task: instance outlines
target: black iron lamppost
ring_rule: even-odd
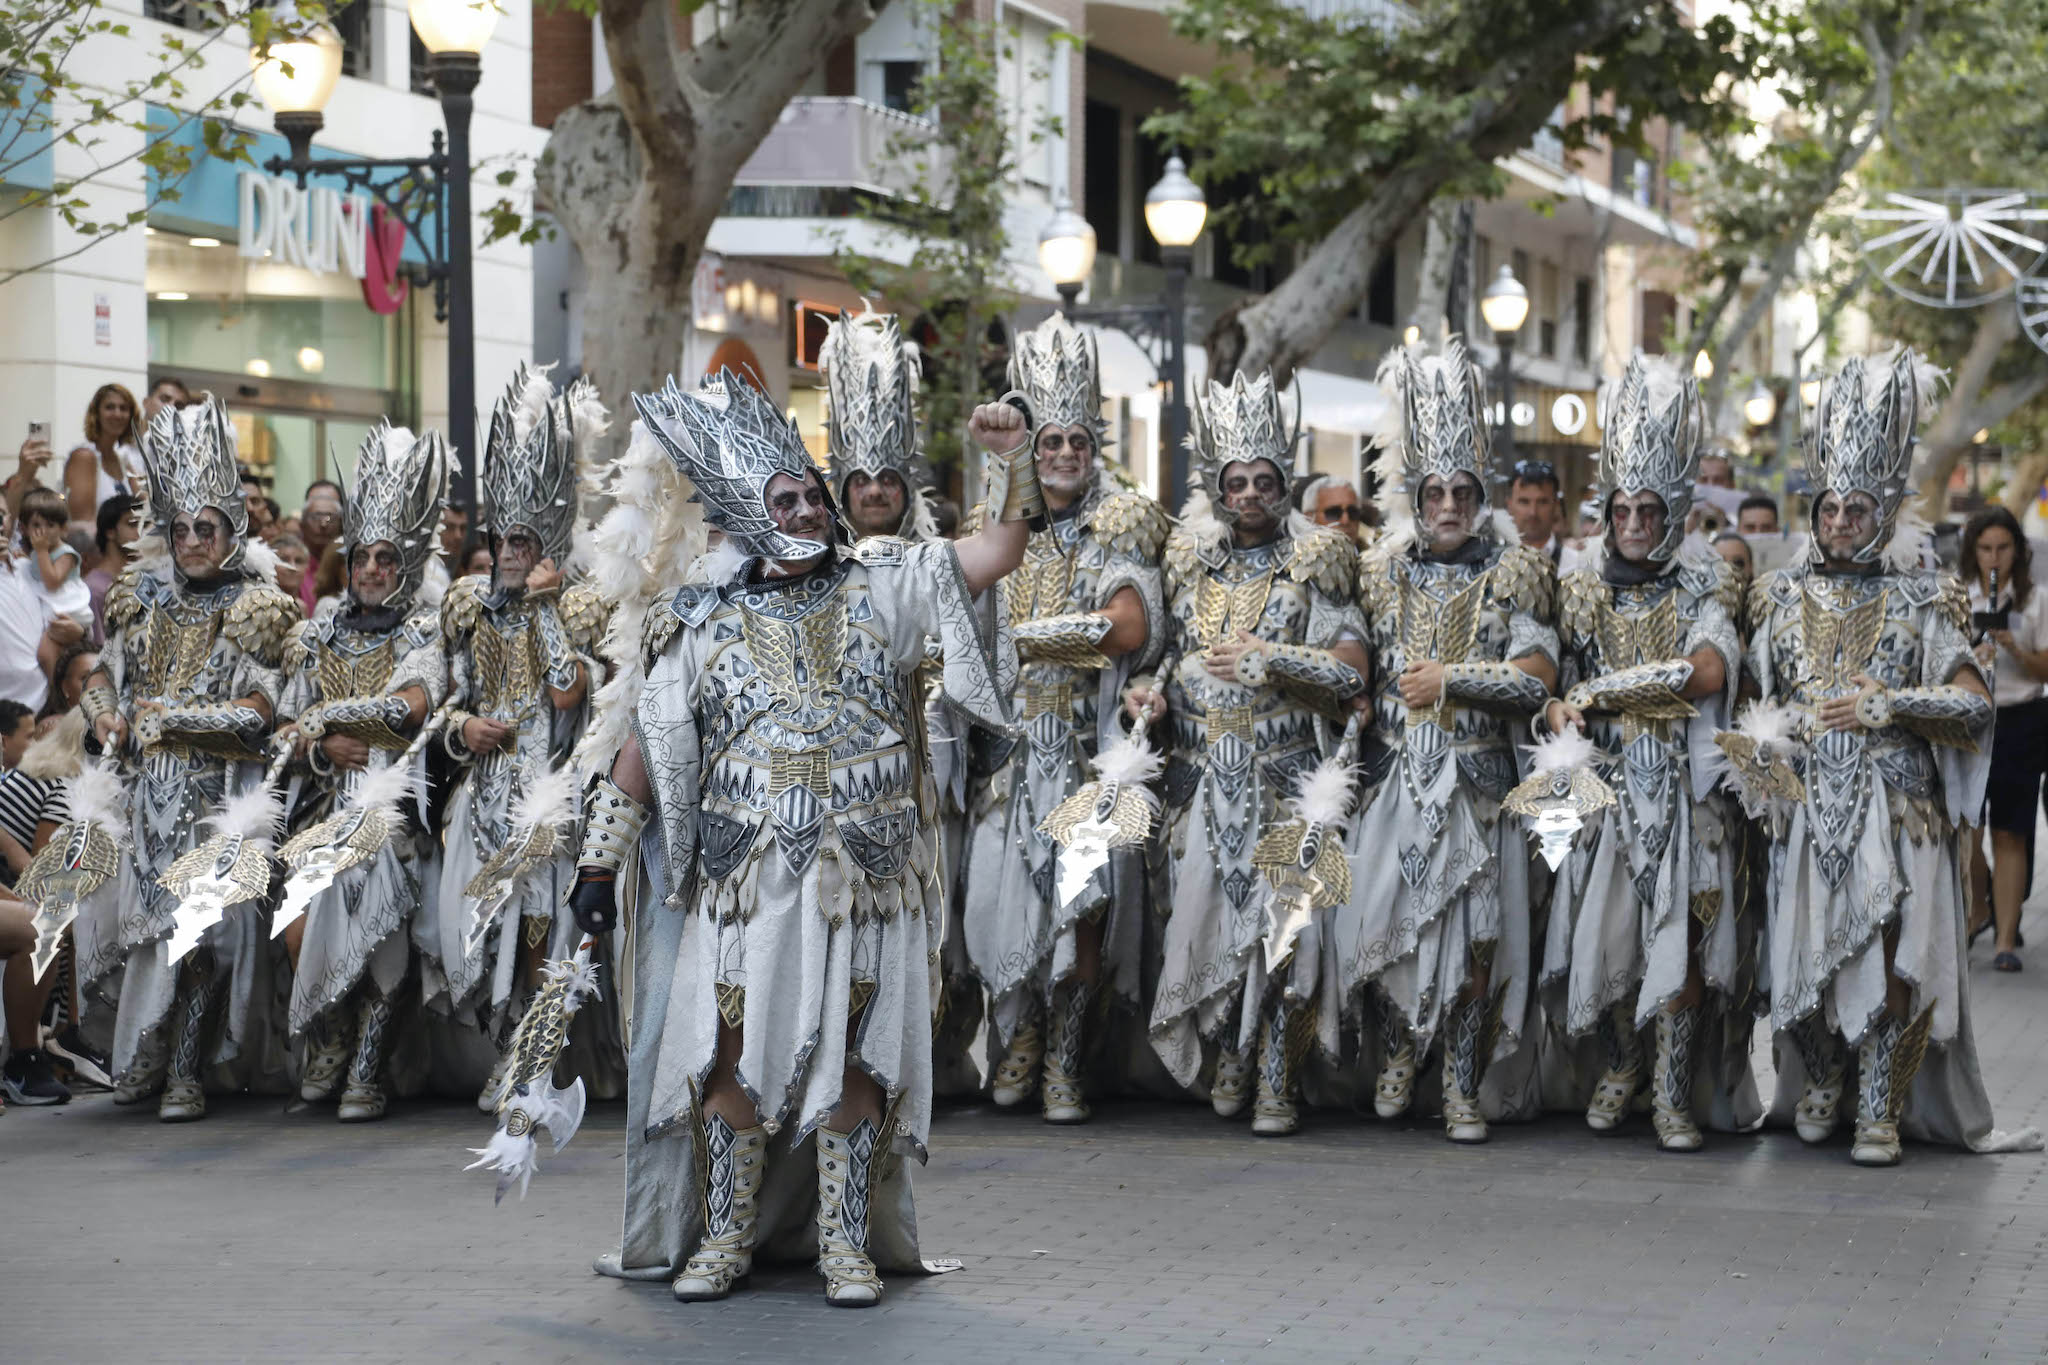
[[[1515,277],[1510,266],[1503,264],[1479,301],[1482,318],[1494,334],[1498,359],[1498,377],[1501,399],[1501,418],[1496,427],[1496,457],[1500,472],[1505,476],[1513,467],[1516,450],[1513,432],[1513,374],[1512,361],[1516,336],[1526,321],[1530,305],[1526,289]]]
[[[410,0],[409,17],[429,53],[432,78],[443,108],[447,132],[435,131],[429,156],[409,158],[332,158],[311,156],[311,141],[324,125],[323,110],[339,78],[343,45],[332,28],[322,23],[305,36],[269,44],[250,53],[257,89],[273,112],[276,130],[288,140],[290,155],[270,159],[263,168],[271,175],[293,174],[302,189],[310,175],[330,176],[377,199],[403,225],[428,262],[421,278],[434,284],[435,320],[448,323],[448,399],[450,444],[457,457],[450,496],[462,507],[473,507],[479,451],[476,439],[475,365],[469,129],[482,52],[501,14],[497,0]]]
[[[1194,245],[1206,221],[1206,200],[1200,187],[1188,176],[1181,157],[1172,156],[1160,180],[1146,193],[1145,222],[1159,246],[1167,278],[1160,302],[1088,307],[1077,303],[1080,289],[1090,276],[1097,251],[1093,228],[1061,198],[1039,238],[1039,261],[1056,286],[1068,319],[1115,327],[1131,336],[1145,351],[1166,390],[1162,407],[1169,474],[1162,501],[1177,512],[1186,495],[1188,459],[1185,443],[1189,425],[1185,373],[1186,289]]]

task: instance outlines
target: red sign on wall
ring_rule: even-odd
[[[406,232],[404,224],[379,203],[372,205],[370,226],[367,235],[364,272],[361,287],[366,303],[374,312],[384,315],[396,314],[409,292],[409,283],[400,278],[399,270]]]

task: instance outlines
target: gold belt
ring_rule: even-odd
[[[828,802],[831,794],[831,750],[823,748],[797,751],[777,749],[771,756],[769,796],[771,801],[787,789],[796,786],[805,786],[822,802]]]
[[[1023,719],[1027,722],[1043,714],[1052,714],[1063,723],[1072,724],[1072,684],[1067,682],[1050,684],[1027,681],[1025,685]]]
[[[1251,707],[1233,707],[1229,708],[1211,708],[1205,713],[1207,744],[1213,747],[1225,733],[1235,733],[1249,746],[1252,744],[1255,713]]]

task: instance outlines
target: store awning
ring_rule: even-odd
[[[1154,391],[1159,381],[1152,361],[1129,335],[1117,328],[1090,325],[1086,328],[1096,339],[1100,373],[1101,391],[1104,397],[1129,397]]]
[[[1387,408],[1387,398],[1377,385],[1369,380],[1312,369],[1298,370],[1301,428],[1365,436],[1376,430]],[[1199,344],[1187,347],[1191,393],[1207,376],[1206,352]],[[1290,384],[1288,401],[1291,407],[1296,389]]]

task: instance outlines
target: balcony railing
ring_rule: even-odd
[[[1395,0],[1292,0],[1292,6],[1316,20],[1351,18],[1365,19],[1388,31],[1407,26],[1413,19],[1408,6]]]
[[[738,173],[726,212],[742,216],[837,216],[856,211],[860,194],[898,198],[921,198],[928,184],[944,185],[947,169],[945,150],[920,148],[930,137],[929,122],[854,97],[800,97],[790,101],[779,121]]]

